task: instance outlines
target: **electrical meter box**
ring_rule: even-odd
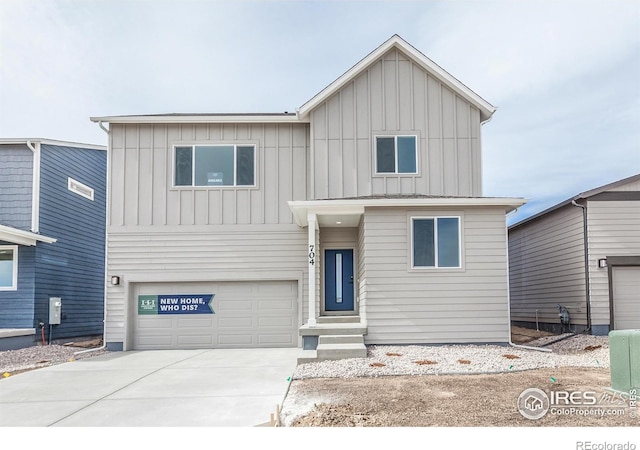
[[[61,323],[61,317],[62,299],[59,297],[49,297],[49,325],[57,325]]]
[[[640,330],[614,330],[609,333],[610,367],[611,387],[613,390],[628,393],[633,389],[640,389]]]

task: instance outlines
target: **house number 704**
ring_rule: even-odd
[[[309,259],[309,263],[310,265],[314,265],[315,263],[315,258],[314,245],[309,245],[309,255],[308,253]]]

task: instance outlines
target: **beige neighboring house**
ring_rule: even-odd
[[[569,311],[571,331],[586,331],[598,335],[606,335],[610,330],[629,329],[640,329],[640,174],[580,194],[509,227],[509,250],[511,315],[515,324],[555,331],[560,331],[559,304]]]
[[[111,280],[107,290],[106,345],[115,350],[269,347],[304,347],[311,358],[336,358],[366,354],[365,344],[504,343],[510,340],[506,214],[524,203],[523,199],[482,197],[481,126],[493,116],[494,107],[395,34],[293,113],[241,114],[181,114],[93,117],[109,134],[108,274]]]

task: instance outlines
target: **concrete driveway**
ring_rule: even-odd
[[[118,352],[31,371],[0,380],[0,426],[98,426],[136,427],[177,426],[255,426],[268,422],[277,405],[282,405],[301,349],[228,349]]]

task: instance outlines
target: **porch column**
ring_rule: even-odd
[[[308,216],[308,269],[308,283],[309,309],[308,326],[317,326],[316,315],[316,305],[315,301],[316,297],[316,255],[317,251],[316,236],[317,217],[315,213],[309,213]]]

